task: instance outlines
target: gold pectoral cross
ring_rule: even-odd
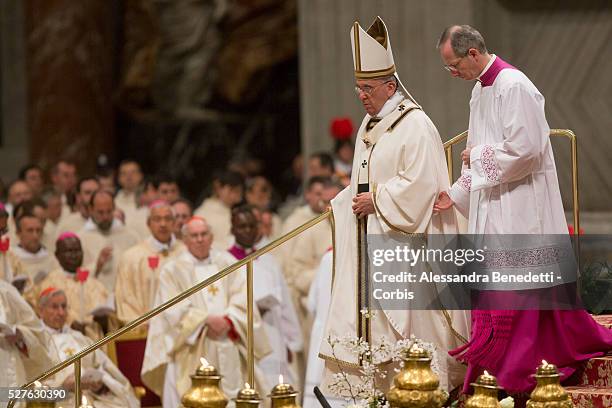
[[[209,293],[213,296],[215,296],[219,290],[215,285],[211,285],[208,289]]]
[[[64,353],[69,357],[73,356],[76,352],[77,351],[73,348],[69,348],[71,347],[64,349]]]

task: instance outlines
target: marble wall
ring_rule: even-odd
[[[92,172],[95,167],[95,159],[101,152],[112,152],[114,143],[113,72],[115,54],[114,43],[116,2],[111,0],[29,0],[22,2],[25,6],[25,33],[27,44],[28,110],[29,114],[30,158],[43,166],[48,166],[61,157],[76,161],[81,174]]]

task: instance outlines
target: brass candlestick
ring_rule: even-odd
[[[185,408],[226,408],[228,401],[221,388],[220,383],[222,377],[218,372],[215,367],[211,365],[203,358],[200,358],[202,365],[197,369],[194,375],[191,375],[192,385],[190,389],[183,396],[181,402]]]
[[[574,406],[569,395],[560,384],[560,375],[556,366],[543,360],[541,365],[537,369],[535,376],[537,384],[531,395],[526,408],[571,408]]]
[[[36,401],[27,401],[26,404],[26,408],[55,408],[55,401],[43,400],[38,400]],[[37,390],[49,389],[49,387],[37,381],[35,381],[34,385],[34,389]]]
[[[430,365],[432,358],[428,352],[417,346],[413,345],[404,357],[404,367],[393,379],[393,385],[387,394],[387,399],[391,408],[438,408],[442,407],[446,400],[444,393],[439,388],[439,380],[437,376],[431,369]]]
[[[474,388],[474,395],[468,398],[465,404],[465,408],[500,408],[501,406],[498,400],[498,391],[501,387],[498,387],[496,378],[486,371],[477,378],[476,382],[471,384]]]
[[[271,407],[274,408],[300,408],[300,407],[296,400],[296,397],[299,393],[289,384],[285,384],[283,381],[283,376],[279,374],[279,384],[273,387],[272,391],[268,397],[271,398]]]
[[[236,408],[257,408],[262,400],[256,390],[250,387],[250,386],[247,382],[244,388],[239,391],[237,395],[233,400],[235,401]]]

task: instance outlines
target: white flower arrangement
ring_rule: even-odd
[[[364,340],[351,335],[347,335],[343,337],[328,337],[327,341],[331,347],[333,357],[337,358],[335,350],[339,346],[359,358],[362,362],[359,372],[363,375],[358,376],[358,382],[352,381],[339,364],[338,367],[340,372],[334,374],[329,385],[330,391],[336,396],[344,399],[347,403],[346,408],[389,408],[384,394],[379,388],[378,383],[387,377],[387,373],[380,368],[381,363],[392,361],[398,363],[402,369],[404,365],[403,359],[407,351],[414,345],[428,351],[432,358],[431,368],[436,374],[440,373],[437,353],[434,344],[421,341],[411,334],[410,339],[402,339],[393,344],[384,336],[379,341],[371,346]],[[401,370],[396,368],[395,373]]]

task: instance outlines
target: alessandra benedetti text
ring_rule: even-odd
[[[504,273],[497,271],[488,271],[484,273],[470,272],[472,273],[444,274],[438,274],[431,272],[414,273],[408,272],[403,272],[395,274],[389,274],[379,271],[372,273],[372,278],[375,283],[551,283],[555,281],[555,272],[545,272],[535,273],[528,271],[522,271],[519,273]]]

